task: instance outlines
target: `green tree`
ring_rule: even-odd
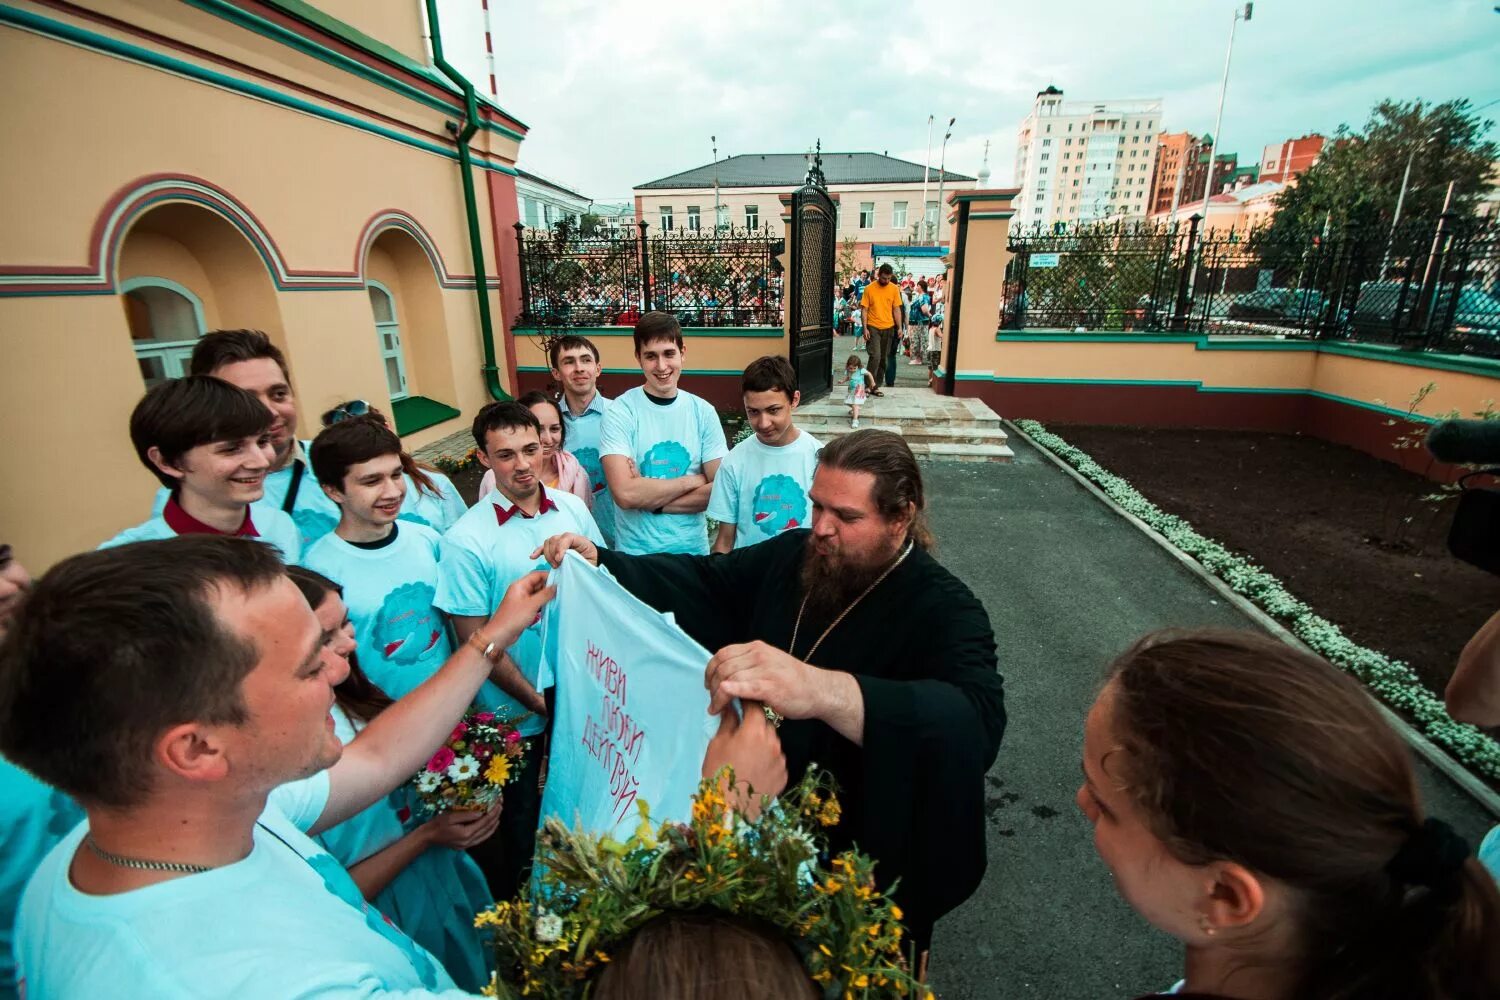
[[[847,286],[852,279],[857,269],[857,245],[853,237],[846,237],[842,240],[836,259],[836,275],[837,283],[840,288]]]
[[[602,227],[603,221],[601,216],[592,212],[586,212],[581,215],[579,222],[579,235],[589,237],[596,235]]]
[[[1454,100],[1435,105],[1387,100],[1377,104],[1358,133],[1343,124],[1326,146],[1317,163],[1278,196],[1270,234],[1273,241],[1305,242],[1323,231],[1325,221],[1335,227],[1390,226],[1408,161],[1411,171],[1402,208],[1402,219],[1434,219],[1441,211],[1448,183],[1454,182],[1453,210],[1462,215],[1471,214],[1479,197],[1491,186],[1490,175],[1500,147],[1484,138],[1494,123],[1475,114],[1468,100]]]

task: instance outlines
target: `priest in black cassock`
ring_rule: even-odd
[[[673,613],[680,627],[714,654],[704,675],[717,713],[733,698],[762,703],[779,728],[789,776],[798,776],[812,761],[833,773],[844,811],[829,840],[834,851],[855,845],[875,858],[882,889],[900,879],[894,896],[921,951],[928,949],[934,921],[972,895],[986,868],[983,778],[997,755],[1007,720],[994,638],[986,612],[971,590],[932,558],[920,468],[900,435],[868,429],[839,438],[823,448],[810,494],[812,525],[724,555],[628,555],[600,550],[576,534],[551,538],[542,549],[555,565],[569,547],[608,569],[629,591],[660,611]]]

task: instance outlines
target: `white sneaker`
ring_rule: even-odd
[[[860,424],[858,418],[851,419],[851,429],[859,429]]]

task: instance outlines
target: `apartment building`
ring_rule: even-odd
[[[1163,117],[1162,99],[1067,102],[1061,89],[1051,86],[1037,94],[1032,110],[1019,126],[1014,176],[1021,191],[1015,200],[1016,222],[1023,226],[1057,223],[1083,223],[1112,218],[1142,218],[1152,209],[1152,182],[1158,145],[1155,137]]]

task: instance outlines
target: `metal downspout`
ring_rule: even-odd
[[[469,142],[481,126],[474,85],[444,58],[437,0],[425,0],[425,5],[435,67],[462,89],[465,105],[465,123],[460,129],[450,123],[449,128],[456,133],[472,259],[476,282],[476,299],[478,304],[484,360],[481,370],[486,387],[493,400],[508,400],[512,398],[500,384],[496,356],[493,325],[488,294],[488,280],[483,249],[479,216],[473,181],[473,168]]]

